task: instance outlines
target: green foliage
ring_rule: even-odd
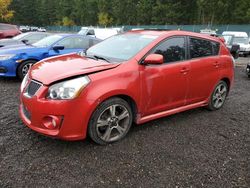
[[[9,8],[15,12],[12,21],[17,24],[45,26],[58,24],[63,25],[82,25],[80,26],[99,25],[105,26],[112,25],[146,25],[155,24],[159,25],[164,24],[175,24],[179,25],[190,24],[207,24],[211,25],[216,24],[250,24],[250,5],[249,0],[165,0],[69,0],[13,0]],[[8,0],[0,0],[4,2]]]
[[[112,24],[113,18],[110,17],[108,13],[103,12],[99,12],[101,13],[98,13],[98,22],[101,26],[105,26],[110,25]]]
[[[9,7],[11,3],[11,0],[0,0],[0,21],[9,21],[13,16],[13,14],[14,12],[10,10],[9,11]]]
[[[63,17],[62,22],[63,23],[59,25],[68,26],[74,26],[75,25],[74,21],[67,17]]]

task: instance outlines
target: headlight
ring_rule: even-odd
[[[27,84],[29,80],[28,74],[30,73],[27,73],[23,79],[22,83],[21,84],[21,89],[20,87],[21,91],[22,93]]]
[[[88,84],[90,81],[90,79],[86,76],[78,78],[70,80],[69,80],[59,83],[53,85],[49,88],[47,96],[48,99],[59,100],[63,100],[76,98],[80,93]]]
[[[10,59],[16,55],[14,54],[7,54],[5,55],[0,55],[0,60],[6,60]]]

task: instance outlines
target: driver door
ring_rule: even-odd
[[[186,43],[186,37],[178,36],[166,40],[156,47],[151,53],[154,54],[159,54],[163,55],[164,59],[164,64],[156,65],[144,65],[141,70],[141,79],[142,91],[141,95],[142,103],[144,107],[144,111],[143,116],[145,116],[169,110],[183,106],[186,104],[186,100],[188,88],[188,80],[190,68],[190,65],[188,61],[186,61],[187,56]]]

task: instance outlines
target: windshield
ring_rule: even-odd
[[[248,44],[249,43],[249,39],[246,37],[235,37],[233,43],[236,44],[240,44],[238,43],[244,44]]]
[[[58,35],[51,35],[53,36],[49,36],[33,44],[33,46],[40,47],[46,47],[50,46],[62,38],[62,36]]]
[[[26,36],[30,34],[28,33],[23,33],[18,35],[12,38],[15,40],[21,40]]]
[[[88,30],[89,29],[82,29],[77,33],[81,35],[86,35],[86,34]]]
[[[115,61],[120,62],[128,60],[134,56],[141,50],[158,37],[159,36],[147,35],[137,34],[133,34],[129,33],[131,34],[127,34],[117,35],[112,37],[92,47],[88,50],[87,49],[86,55],[91,56],[100,56],[110,60],[111,61]]]
[[[230,44],[231,44],[233,36],[231,35],[225,35],[223,36],[225,40],[225,43],[229,45]]]

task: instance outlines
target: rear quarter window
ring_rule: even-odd
[[[209,42],[211,41],[195,38],[190,38],[190,57],[193,58],[199,58],[203,57],[212,56],[214,55],[212,42]]]
[[[193,58],[198,58],[210,56],[215,56],[219,55],[220,49],[220,43],[218,42],[211,41],[203,39],[194,38],[190,38],[190,57]]]
[[[220,43],[216,42],[211,42],[213,47],[213,55],[215,56],[219,55],[220,49]]]

